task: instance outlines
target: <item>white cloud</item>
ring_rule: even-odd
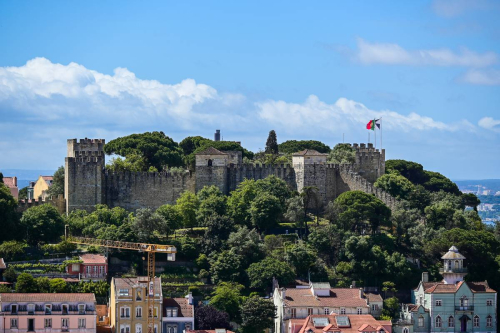
[[[260,118],[276,126],[280,126],[282,130],[295,131],[301,131],[322,130],[334,132],[364,129],[364,125],[371,119],[382,118],[384,128],[400,132],[439,130],[440,131],[454,132],[459,130],[474,131],[475,127],[470,122],[463,120],[457,123],[449,124],[437,121],[431,118],[414,113],[403,115],[396,112],[387,110],[379,111],[372,110],[360,103],[340,97],[334,104],[328,104],[319,100],[317,96],[311,95],[301,104],[273,100],[257,103]]]
[[[467,12],[478,10],[484,10],[498,8],[496,4],[490,1],[484,0],[434,0],[432,3],[432,9],[437,15],[450,18],[459,16]]]
[[[482,70],[472,69],[469,70],[463,75],[459,78],[459,81],[472,84],[479,85],[500,85],[500,70],[496,70],[492,69]]]
[[[399,65],[418,65],[441,66],[485,67],[494,64],[498,62],[498,55],[493,52],[477,53],[461,47],[460,52],[454,52],[446,48],[423,50],[407,50],[397,44],[391,43],[370,43],[358,37],[357,44],[358,48],[355,53],[355,60],[367,65],[374,64]]]
[[[496,120],[490,117],[485,117],[481,119],[480,119],[478,123],[479,126],[486,129],[495,131],[500,133],[500,120]]]

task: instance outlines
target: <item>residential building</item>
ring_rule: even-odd
[[[3,182],[9,189],[12,196],[17,200],[19,199],[19,191],[17,183],[17,177],[3,177]]]
[[[79,257],[81,263],[69,263],[66,269],[67,273],[73,275],[78,276],[79,280],[89,281],[93,281],[106,280],[107,276],[108,268],[108,261],[106,257],[102,255],[98,254],[84,254]]]
[[[412,304],[403,305],[399,320],[395,324],[394,331],[398,333],[431,332],[497,332],[497,321],[496,317],[497,301],[497,292],[488,286],[487,281],[476,282],[464,281],[467,271],[463,263],[466,258],[460,254],[456,247],[452,246],[442,258],[444,265],[440,272],[444,279],[439,282],[428,282],[428,273],[423,273],[421,281],[416,289],[412,291]]]
[[[185,332],[187,333],[236,333],[234,332],[229,330],[223,329],[217,329],[213,330],[189,330]]]
[[[392,326],[391,321],[384,321],[376,320],[373,316],[365,314],[366,315],[313,315],[309,316],[305,319],[301,328],[293,333],[392,333]]]
[[[0,258],[0,282],[3,281],[3,273],[6,269],[6,265],[3,258]]]
[[[110,322],[109,311],[109,309],[107,305],[97,305],[96,307],[97,321],[97,326],[109,326]]]
[[[39,197],[42,197],[42,200],[45,201],[46,193],[46,192],[52,184],[53,180],[53,176],[42,176],[40,175],[33,188],[33,195],[35,200],[38,200]]]
[[[383,299],[380,294],[368,293],[365,292],[364,295],[370,308],[370,313],[373,317],[377,318],[381,316],[383,307]]]
[[[275,332],[282,333],[289,332],[289,325],[288,321],[291,319],[304,319],[311,315],[329,315],[333,313],[342,315],[355,314],[371,314],[371,309],[370,298],[376,306],[376,313],[379,314],[382,310],[382,304],[381,299],[374,296],[367,298],[362,289],[352,288],[331,288],[329,283],[316,283],[312,282],[307,286],[296,286],[296,288],[275,288],[273,296],[274,303],[277,309],[277,316],[275,320]]]
[[[164,333],[182,333],[194,329],[194,307],[192,294],[190,292],[185,298],[165,298],[163,301],[163,315],[162,324]]]
[[[147,321],[148,311],[148,296],[149,298],[148,277],[132,277],[130,278],[112,278],[111,283],[111,293],[109,305],[110,307],[110,324],[113,332],[118,333],[148,333]],[[154,309],[153,314],[149,314],[154,319],[154,333],[161,333],[162,315],[162,307],[163,301],[161,283],[161,278],[154,278],[154,296]]]
[[[20,293],[2,293],[0,296],[0,314],[3,318],[0,321],[0,332],[9,333],[39,332],[43,333],[50,332],[63,332],[96,333],[96,303],[94,294],[90,293]]]

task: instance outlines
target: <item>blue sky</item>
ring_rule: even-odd
[[[244,146],[255,151],[264,147],[268,131],[275,128],[280,142],[289,139],[316,139],[333,146],[345,137],[345,142],[367,142],[368,134],[365,125],[373,117],[383,117],[383,141],[387,158],[401,158],[422,163],[426,169],[438,171],[454,179],[500,178],[500,21],[500,3],[493,1],[438,0],[434,1],[318,1],[312,2],[270,1],[178,1],[150,1],[146,2],[108,1],[64,2],[0,1],[0,168],[53,169],[64,163],[66,139],[87,137],[111,139],[132,133],[161,130],[178,141],[189,135],[212,137],[214,130],[221,128],[224,139],[241,141]]]

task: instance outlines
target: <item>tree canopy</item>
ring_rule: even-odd
[[[278,146],[276,132],[273,130],[271,130],[267,139],[266,144],[265,153],[268,154],[272,154],[277,155],[278,153]]]
[[[328,157],[328,163],[342,164],[347,163],[345,164],[350,164],[355,162],[355,149],[349,144],[338,143],[332,150],[331,150]]]
[[[292,154],[306,149],[310,149],[315,150],[321,153],[330,153],[330,147],[322,142],[313,140],[288,140],[278,145],[279,152],[286,154]]]

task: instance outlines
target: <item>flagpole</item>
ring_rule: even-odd
[[[380,127],[381,137],[380,142],[381,146],[380,147],[380,151],[382,152],[383,145],[382,144],[382,133],[383,129],[382,122],[382,117],[380,118],[381,124],[381,129]]]
[[[376,134],[376,125],[374,129],[375,139],[375,150],[377,145]]]

